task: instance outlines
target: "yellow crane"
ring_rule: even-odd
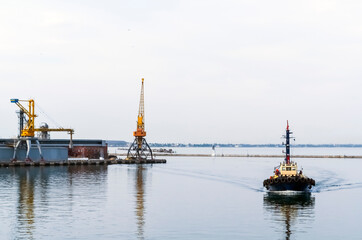
[[[127,159],[145,160],[149,159],[153,159],[153,156],[152,151],[144,137],[146,136],[145,125],[144,121],[145,117],[144,106],[144,78],[142,78],[142,82],[140,98],[139,110],[138,114],[136,131],[133,132],[133,135],[135,138],[134,142],[131,145],[128,151],[127,155]]]
[[[34,137],[35,135],[35,117],[37,117],[37,115],[35,115],[35,103],[33,99],[28,100],[10,99],[11,103],[15,103],[20,109],[20,110],[28,116],[28,120],[25,126],[21,131],[21,137]],[[28,102],[28,109],[27,109],[19,102]]]
[[[29,154],[31,146],[31,140],[35,140],[37,144],[39,150],[40,156],[42,161],[44,161],[41,150],[40,144],[37,138],[35,138],[35,132],[46,132],[53,131],[60,132],[60,131],[64,132],[68,132],[70,135],[70,147],[72,148],[73,144],[72,143],[72,136],[74,133],[74,129],[60,128],[35,128],[35,119],[37,116],[35,113],[35,103],[33,99],[25,100],[20,100],[13,98],[15,99],[10,99],[11,103],[15,103],[20,109],[20,112],[26,114],[28,118],[24,127],[20,124],[21,131],[19,139],[15,145],[13,157],[12,161],[16,161],[16,152],[18,147],[22,141],[25,141],[27,145],[27,151],[25,161],[27,162],[31,162],[31,159],[29,158]],[[28,102],[28,109],[21,104],[20,102]]]

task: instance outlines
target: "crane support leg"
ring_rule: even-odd
[[[32,161],[29,156],[29,155],[31,148],[31,140],[29,139],[24,140],[26,141],[27,146],[27,150],[25,160],[25,162],[32,162]]]
[[[73,133],[71,130],[70,135],[70,139],[69,148],[72,149],[73,147],[73,136],[72,138]]]
[[[16,155],[17,149],[19,146],[21,142],[21,140],[19,139],[16,144],[14,150],[13,157],[11,161],[12,162],[16,162],[17,160],[16,159]]]
[[[31,141],[34,140],[35,140],[39,151],[40,158],[40,162],[43,162],[44,160],[44,158],[42,152],[40,143],[38,139],[36,138],[31,138],[27,137],[25,138],[21,137],[17,142],[14,148],[13,159],[12,157],[11,162],[15,162],[17,161],[16,157],[17,151],[22,141],[26,142],[26,151],[25,162],[30,163],[28,162],[32,162],[31,158],[30,157],[31,145]]]
[[[127,155],[127,159],[142,160],[152,160],[153,158],[152,150],[145,139],[146,138],[140,138],[136,137],[134,141],[131,145],[128,151]]]
[[[36,141],[40,156],[40,162],[44,162],[44,159],[42,153],[40,144],[38,138]]]

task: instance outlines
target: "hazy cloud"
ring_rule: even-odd
[[[44,111],[62,125],[75,128],[77,138],[93,138],[116,139],[131,141],[136,125],[141,77],[145,78],[146,128],[149,142],[215,142],[238,143],[278,143],[288,118],[299,143],[362,143],[362,115],[358,112],[362,98],[359,92],[361,88],[362,32],[360,11],[362,4],[358,1],[146,1],[16,1],[0,2],[0,107],[2,118],[1,137],[15,136],[17,132],[16,106],[10,103],[9,98],[34,98]],[[36,122],[49,121],[43,115]]]

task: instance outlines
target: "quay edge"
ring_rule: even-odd
[[[16,156],[17,161],[11,162],[14,151],[14,147],[17,139],[0,139],[0,167],[23,166],[53,166],[76,165],[120,164],[141,164],[166,163],[166,159],[132,160],[118,159],[108,155],[108,146],[104,140],[100,140],[88,139],[84,140],[80,139],[73,139],[73,146],[69,147],[71,141],[63,139],[39,139],[45,162],[40,161],[40,155],[35,143],[32,140],[30,155],[32,162],[25,162],[26,148],[25,146],[19,146]]]
[[[103,165],[124,164],[162,164],[168,162],[164,159],[142,160],[129,160],[119,159],[113,160],[107,159],[103,160],[97,159],[90,159],[88,160],[69,160],[63,161],[41,162],[27,162],[23,161],[11,162],[1,162],[0,164],[0,168],[3,167],[31,167],[52,166],[66,166],[87,165]]]

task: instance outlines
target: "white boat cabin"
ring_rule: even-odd
[[[298,170],[297,163],[293,162],[291,162],[288,164],[287,165],[284,161],[283,163],[281,163],[278,169],[280,173],[281,176],[294,176],[298,175]]]

